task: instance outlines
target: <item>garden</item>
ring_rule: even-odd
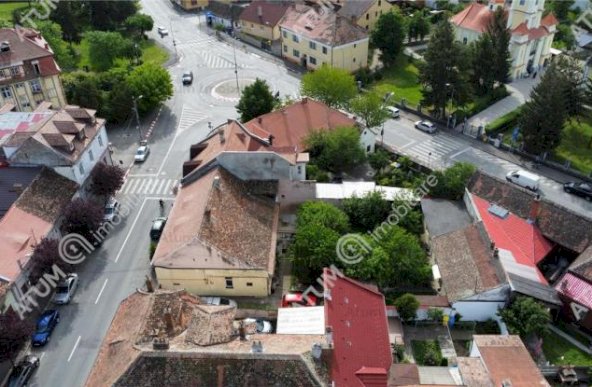
[[[592,366],[592,357],[579,349],[553,332],[548,332],[543,335],[543,352],[546,358],[551,364],[558,365]]]

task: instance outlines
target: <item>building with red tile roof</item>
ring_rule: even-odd
[[[262,47],[267,48],[278,46],[280,45],[281,34],[279,25],[289,7],[291,6],[292,2],[286,1],[255,0],[245,7],[240,15],[239,19],[241,27],[240,34],[253,37],[261,42]]]
[[[511,31],[510,52],[512,60],[512,66],[509,74],[511,78],[517,78],[525,74],[537,71],[549,62],[551,55],[550,51],[558,21],[552,13],[543,16],[545,0],[535,2],[531,1],[512,0],[508,2],[490,0],[488,4],[473,2],[460,12],[453,16],[450,20],[455,28],[457,40],[467,44],[477,40],[481,34],[485,33],[495,10],[499,7],[504,7],[508,22],[508,27]]]
[[[356,387],[387,386],[389,375],[389,371],[393,361],[389,340],[389,335],[384,296],[376,289],[346,277],[338,273],[334,273],[329,269],[324,269],[325,306],[325,318],[329,340],[332,349],[331,360],[331,379],[335,387]]]

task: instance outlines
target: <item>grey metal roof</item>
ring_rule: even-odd
[[[424,215],[424,220],[431,238],[464,228],[471,224],[471,219],[462,201],[453,201],[441,199],[421,199],[421,208]]]
[[[0,218],[4,216],[4,215],[21,194],[40,173],[42,168],[38,167],[6,167],[4,168],[0,168]],[[15,185],[21,184],[21,186],[15,189]]]
[[[512,291],[534,298],[549,304],[562,305],[562,303],[558,297],[556,290],[549,286],[538,282],[527,279],[511,273],[508,273],[508,278]]]

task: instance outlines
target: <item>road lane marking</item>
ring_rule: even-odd
[[[81,336],[79,336],[67,360],[67,362],[70,362],[71,359],[74,354],[75,351],[77,347],[78,346],[81,339]]]
[[[95,305],[97,304],[105,288],[108,281],[108,278],[106,278],[104,283],[95,301]]]
[[[452,159],[466,152],[471,149],[473,149],[469,147],[467,148],[466,148],[460,151],[455,153],[448,158]]]
[[[136,216],[133,222],[131,227],[128,232],[120,249],[115,259],[115,263],[117,263],[124,249],[126,244],[129,239],[136,224],[141,214],[145,204],[146,204],[146,198],[144,198],[141,205],[137,215]]]
[[[43,352],[40,357],[40,360],[44,359],[43,358],[46,354],[47,353]]]
[[[411,140],[411,141],[404,145],[398,148],[400,149],[404,149],[416,143],[416,141],[415,140]]]
[[[165,191],[162,191],[162,190],[164,183],[168,181],[164,179],[162,179],[162,180],[158,187],[156,191],[156,194],[160,194]]]

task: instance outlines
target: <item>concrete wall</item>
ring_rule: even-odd
[[[291,179],[294,172],[293,167],[287,160],[272,152],[223,152],[217,158],[218,162],[225,168],[238,177],[243,180],[272,180]]]
[[[182,269],[173,269],[154,267],[159,284],[164,288],[169,289],[185,289],[194,294],[202,296],[226,296],[230,297],[243,296],[265,297],[270,294],[271,282],[270,275],[264,270],[232,270]],[[232,288],[226,288],[226,278],[232,278]]]
[[[278,196],[281,210],[295,208],[306,201],[315,199],[316,195],[316,182],[312,181],[296,181],[280,180],[278,188]]]
[[[478,40],[480,34],[474,31],[462,28],[456,27],[458,26],[453,25],[455,32],[457,42],[458,41],[462,43],[470,44],[472,42]],[[466,42],[465,41],[466,38]]]

